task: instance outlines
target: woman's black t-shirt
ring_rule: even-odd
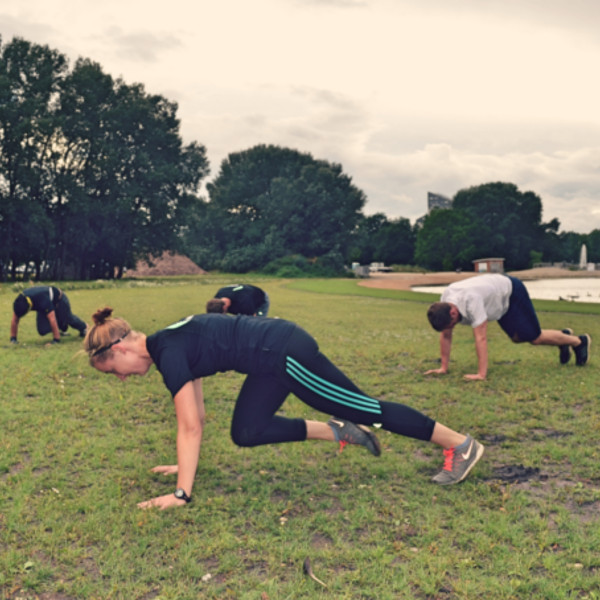
[[[188,317],[147,337],[146,345],[148,351],[170,392],[174,396],[188,381],[231,370],[246,374],[264,374],[276,372],[280,367],[280,359],[285,350],[289,338],[296,327],[294,323],[280,319],[262,318],[247,316],[235,316],[208,313]]]

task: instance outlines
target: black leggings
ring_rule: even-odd
[[[236,403],[231,425],[231,437],[238,446],[248,446],[306,440],[306,425],[304,419],[290,419],[275,415],[290,392],[311,407],[324,413],[360,424],[369,425],[379,424],[382,428],[405,436],[428,441],[431,437],[436,422],[416,410],[402,404],[377,400],[366,395],[319,350],[316,341],[302,329],[297,328],[290,339],[281,371],[274,375],[248,375],[243,384]]]
[[[81,332],[86,331],[86,323],[77,316],[72,313],[70,303],[64,291],[55,308],[55,315],[59,331],[66,332],[69,326]],[[46,315],[42,312],[37,312],[37,330],[39,335],[43,336],[51,332],[52,328]]]

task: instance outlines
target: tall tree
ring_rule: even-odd
[[[312,258],[337,252],[340,257],[346,252],[350,237],[365,202],[364,193],[353,185],[350,178],[342,172],[342,166],[321,160],[316,160],[309,154],[275,146],[260,145],[242,152],[231,154],[223,162],[215,180],[207,186],[211,201],[206,206],[206,224],[197,232],[196,242],[199,247],[196,254],[204,265],[240,272],[262,267],[270,261],[289,254],[299,254]]]
[[[541,220],[542,210],[542,201],[534,192],[520,192],[515,184],[496,182],[473,187],[458,192],[453,201],[453,210],[462,211],[474,222],[478,223],[485,236],[485,247],[478,247],[479,256],[472,256],[476,258],[486,256],[504,257],[508,269],[524,269],[530,266],[530,250],[542,250],[544,233],[554,224],[543,224]]]
[[[414,260],[416,237],[415,229],[411,225],[409,220],[404,218],[399,218],[389,221],[384,224],[375,237],[375,250],[374,255],[376,261],[383,262],[389,265],[393,264],[404,265],[412,264]]]
[[[48,213],[51,201],[51,193],[45,177],[43,157],[56,128],[55,112],[60,83],[67,69],[66,57],[46,46],[35,45],[16,37],[8,44],[1,47],[0,60],[0,237],[0,276],[4,277],[9,264],[13,279],[17,265],[33,261],[40,265],[47,250],[47,244],[53,233],[53,226]]]
[[[77,258],[79,277],[110,277],[115,271],[119,274],[139,257],[159,253],[176,245],[180,228],[184,222],[182,207],[189,205],[195,197],[202,178],[209,172],[204,147],[194,144],[182,148],[176,114],[177,106],[160,96],[147,94],[141,85],[128,85],[105,75],[97,64],[80,59],[65,86],[65,102],[62,108],[66,146],[73,149],[73,169],[68,178],[69,200],[64,207],[71,226],[83,224],[91,233],[86,239],[70,238],[67,255]],[[80,118],[73,118],[75,106]]]
[[[415,254],[415,260],[418,265],[435,270],[452,270],[459,269],[472,270],[472,260],[481,256],[480,251],[485,243],[485,233],[481,231],[479,223],[473,220],[464,211],[452,209],[433,209],[425,218],[422,226],[417,235]]]
[[[129,85],[104,73],[99,65],[81,58],[69,74],[65,57],[46,48],[17,39],[1,49],[0,63],[0,275],[4,275],[10,264],[13,278],[17,265],[35,263],[39,276],[56,279],[111,277],[120,274],[139,257],[177,248],[187,225],[186,215],[201,207],[199,187],[208,170],[205,148],[195,142],[184,147],[180,138],[176,104],[158,95],[148,95],[141,84]]]
[[[367,216],[361,215],[355,228],[352,233],[351,244],[349,252],[349,259],[353,262],[357,262],[361,264],[368,264],[374,261],[379,260],[376,256],[377,241],[379,232],[389,223],[387,216],[383,213],[377,213]]]
[[[600,262],[600,229],[594,229],[586,236],[587,254],[589,262]]]

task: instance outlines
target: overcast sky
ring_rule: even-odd
[[[428,190],[450,197],[463,188],[496,181],[511,182],[542,197],[544,222],[557,217],[563,230],[585,233],[600,228],[600,2],[596,0],[165,0],[23,0],[0,0],[0,32],[4,45],[15,36],[56,49],[69,56],[71,67],[79,56],[92,59],[114,78],[121,77],[128,83],[143,83],[148,93],[159,94],[178,103],[184,142],[196,141],[206,146],[213,178],[226,155],[260,144],[274,144],[310,153],[314,157],[339,164],[368,197],[364,212],[416,219],[425,213]]]

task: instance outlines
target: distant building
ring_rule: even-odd
[[[478,259],[472,261],[474,265],[474,271],[480,273],[504,273],[504,258],[484,258]]]
[[[426,216],[430,213],[432,209],[437,208],[444,209],[448,209],[452,208],[452,199],[436,193],[428,192],[427,195],[427,213],[421,217],[417,218],[414,224],[418,227],[422,226]]]
[[[433,208],[437,208],[448,209],[452,208],[452,199],[446,197],[440,194],[436,194],[428,191],[427,197],[428,209],[429,213]]]

